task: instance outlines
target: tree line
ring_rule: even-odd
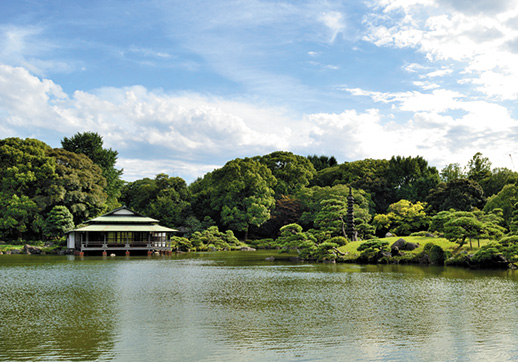
[[[160,220],[163,225],[178,229],[186,237],[198,237],[208,230],[225,233],[230,231],[242,240],[272,239],[289,240],[289,236],[306,233],[298,239],[311,240],[315,247],[335,238],[346,238],[347,196],[351,188],[355,200],[354,211],[356,228],[361,239],[369,239],[390,232],[401,235],[434,230],[450,236],[452,240],[469,240],[474,234],[495,237],[511,232],[518,199],[518,173],[506,168],[492,168],[491,161],[478,152],[465,165],[451,164],[439,171],[420,156],[412,157],[393,156],[389,159],[367,159],[339,164],[334,156],[316,155],[303,156],[283,151],[247,158],[236,158],[189,184],[181,178],[162,174],[129,182],[122,181],[123,170],[115,168],[118,152],[104,147],[102,136],[87,131],[62,140],[62,148],[53,149],[40,140],[11,138],[0,140],[0,237],[4,240],[57,238],[72,227],[118,206],[125,205],[135,211]],[[460,218],[456,226],[448,222]],[[453,230],[462,230],[467,232],[454,234]],[[449,233],[443,228],[448,223]]]

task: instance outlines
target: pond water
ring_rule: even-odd
[[[518,271],[477,271],[455,268],[386,265],[322,264],[302,264],[283,261],[266,262],[264,258],[276,252],[222,252],[151,258],[121,257],[114,258],[47,256],[0,256],[0,361],[416,361],[502,361],[518,359]]]

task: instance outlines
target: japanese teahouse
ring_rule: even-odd
[[[173,233],[177,230],[158,225],[159,221],[152,218],[141,215],[124,206],[85,222],[87,225],[71,231],[67,235],[67,247],[74,250],[77,254],[82,256],[87,252],[97,253],[102,252],[102,256],[106,256],[108,252],[112,253],[124,251],[126,255],[130,255],[130,251],[147,252],[149,256],[152,252],[156,252],[168,254],[171,253],[171,243],[170,239]]]

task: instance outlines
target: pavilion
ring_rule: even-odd
[[[120,252],[124,251],[126,255],[130,255],[131,251],[147,252],[149,256],[152,252],[171,253],[171,234],[177,230],[158,225],[159,221],[152,218],[141,215],[124,206],[85,222],[86,226],[75,229],[67,233],[67,247],[73,250],[79,255],[83,255],[88,252],[101,252],[104,256],[110,253]]]

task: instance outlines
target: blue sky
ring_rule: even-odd
[[[453,161],[465,165],[476,152],[482,152],[497,167],[515,168],[511,157],[518,158],[517,134],[518,60],[518,1],[444,0],[288,1],[238,0],[220,1],[123,1],[20,0],[0,2],[0,133],[3,137],[35,137],[57,148],[61,140],[78,132],[93,131],[102,135],[106,146],[119,151],[118,166],[124,169],[124,178],[129,181],[163,172],[190,181],[234,158],[266,154],[281,149],[302,155],[317,154],[333,155],[341,162],[370,158],[389,158],[394,155],[422,156],[440,169]]]

